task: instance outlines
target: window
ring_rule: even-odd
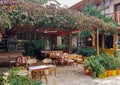
[[[91,47],[92,45],[92,39],[93,38],[90,37],[86,38],[86,39],[85,43],[86,41],[86,46]]]
[[[84,42],[83,39],[78,38],[77,41],[77,46],[79,47],[84,46]]]
[[[99,38],[99,47],[102,47],[102,35],[100,33]]]
[[[92,37],[87,37],[87,38],[83,40],[83,39],[78,38],[77,41],[77,47],[80,48],[82,46],[92,47]]]
[[[111,48],[113,48],[113,36],[112,35],[110,36],[105,36],[104,41],[105,45],[104,43],[106,49],[107,47],[108,49]]]
[[[103,4],[101,4],[105,7],[110,5],[110,0],[103,0]]]
[[[118,4],[116,4],[115,7],[115,11],[120,11],[120,3]]]
[[[120,33],[118,33],[118,49],[120,49]]]

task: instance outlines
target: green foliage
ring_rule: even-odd
[[[114,34],[116,30],[115,29],[111,29],[109,30],[99,30],[100,33],[103,33],[107,36],[113,35]]]
[[[108,70],[114,70],[118,68],[119,63],[119,59],[113,56],[113,55],[108,54],[105,54],[98,56],[101,57],[100,63],[104,66],[106,70],[110,69]]]
[[[57,48],[59,50],[66,50],[66,45],[64,44],[60,45],[58,45]]]
[[[8,81],[9,85],[42,85],[42,81],[39,79],[36,81],[35,81],[31,79],[29,78],[31,77],[25,76],[18,76],[17,73],[21,70],[18,68],[13,68],[9,71],[9,75],[7,79],[8,79]]]
[[[42,50],[44,46],[44,42],[40,39],[41,40],[29,40],[25,43],[25,47],[26,55],[33,56],[37,54],[37,50],[38,51]]]
[[[90,71],[94,73],[95,71],[97,74],[98,75],[105,74],[105,71],[108,70],[115,70],[120,68],[120,58],[114,57],[113,55],[107,54],[102,54],[98,56],[93,56],[87,57],[84,61],[84,65],[87,66]]]
[[[27,41],[25,44],[25,49],[26,55],[30,56],[34,56],[34,52],[35,46],[33,42],[31,41]]]
[[[87,30],[85,29],[86,30],[81,30],[79,34],[79,36],[81,39],[85,39],[87,37],[92,36],[93,32],[92,30],[88,29]]]
[[[99,62],[100,60],[101,59],[97,56],[89,56],[91,57],[87,57],[84,61],[84,65],[88,67],[88,68],[92,73],[96,72],[96,76],[100,74],[104,74],[105,73],[105,69],[103,65]]]
[[[73,45],[72,48],[72,53],[77,53],[77,47]]]
[[[3,76],[4,75],[0,74],[0,85],[4,85],[3,80]]]
[[[93,48],[85,47],[81,47],[79,51],[79,54],[83,54],[81,55],[86,56],[88,57],[94,55],[96,55],[96,48],[95,47]],[[102,49],[99,49],[100,54],[103,52]]]
[[[85,15],[90,15],[90,16],[93,16],[99,18],[104,26],[104,25],[105,29],[111,29],[112,28],[113,30],[110,30],[114,32],[114,30],[116,30],[117,27],[117,24],[113,18],[110,17],[107,17],[104,14],[102,14],[102,10],[101,10],[102,8],[100,6],[99,7],[95,6],[95,4],[94,4],[94,0],[91,0],[90,3],[87,4],[83,9],[82,11]],[[107,33],[110,32],[109,30],[108,32],[107,31],[104,31],[107,32]],[[106,34],[106,33],[105,34]]]
[[[41,5],[45,4],[50,1],[54,1],[55,2],[59,5],[60,3],[56,1],[58,0],[26,0],[24,1],[36,3]]]
[[[114,55],[119,58],[120,58],[120,50],[116,50],[115,52],[114,50]]]

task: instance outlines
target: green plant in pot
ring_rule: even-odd
[[[99,62],[102,64],[106,70],[106,77],[108,77],[112,75],[115,76],[116,74],[115,75],[116,71],[115,71],[117,67],[117,58],[112,55],[108,54],[104,54],[100,57],[102,57],[102,60]]]
[[[119,62],[117,58],[115,57],[113,58],[112,69],[112,74],[110,75],[115,76],[116,76],[116,74],[117,70],[116,70],[118,66],[116,66],[120,63],[117,62]]]
[[[106,71],[104,67],[105,66],[103,66],[100,64],[98,72],[98,77],[101,78],[105,78],[106,76]]]
[[[119,75],[120,75],[120,58],[118,58],[118,61],[117,64],[118,62],[117,66],[117,70],[116,74]]]
[[[87,57],[84,62],[84,65],[88,67],[88,68],[92,73],[92,77],[95,78],[100,74],[104,74],[105,73],[105,69],[99,62],[99,57],[95,56],[89,56],[91,57]]]

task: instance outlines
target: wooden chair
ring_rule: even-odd
[[[78,55],[76,60],[77,66],[79,64],[83,64],[83,60],[82,55]]]
[[[74,62],[74,56],[72,55],[68,55],[67,61],[67,65],[71,65],[72,66]]]
[[[55,62],[52,62],[52,59],[46,58],[43,60],[42,61],[43,64],[48,66],[49,67],[48,71],[49,69],[49,73],[52,73],[53,70],[56,77],[56,67]],[[52,64],[53,64],[53,65],[52,66]]]

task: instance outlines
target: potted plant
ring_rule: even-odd
[[[107,77],[111,76],[111,72],[112,66],[111,67],[112,61],[112,57],[114,57],[108,54],[104,54],[100,56],[102,57],[100,58],[102,58],[100,62],[104,67],[106,70],[106,77]]]
[[[99,75],[102,74],[106,73],[105,72],[105,68],[100,64],[99,59],[97,56],[89,56],[91,57],[87,57],[84,62],[84,65],[88,67],[88,68],[91,72],[92,77],[95,78]]]
[[[111,76],[116,76],[117,69],[116,71],[118,62],[116,57],[113,57],[112,61],[113,60],[112,66],[111,64],[112,68],[112,71]]]
[[[117,70],[116,68],[117,71],[116,72],[117,75],[120,75],[120,58],[118,58]]]
[[[103,65],[102,67],[101,63],[99,67],[98,77],[101,78],[105,78],[106,76],[106,71],[104,67]]]

